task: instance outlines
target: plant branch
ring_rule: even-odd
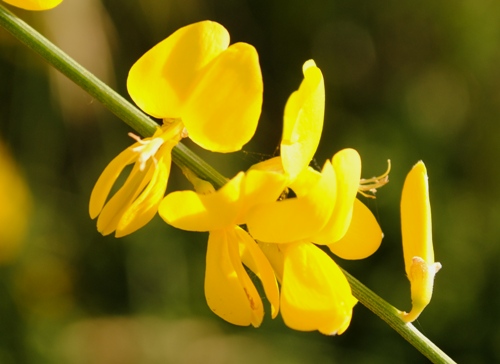
[[[18,18],[0,4],[0,25],[27,46],[96,99],[137,132],[144,137],[152,136],[158,126],[156,123],[104,83],[23,21]],[[455,363],[449,357],[410,324],[406,324],[399,318],[399,311],[379,297],[348,273],[344,271],[350,283],[355,297],[364,305],[381,318],[434,363]],[[218,189],[228,180],[219,173],[184,145],[180,143],[174,149],[172,155],[175,162],[190,169],[201,178],[210,182]]]
[[[433,363],[445,363],[449,364],[456,363],[452,359],[431,341],[419,331],[410,323],[405,323],[400,317],[400,311],[381,298],[346,271],[342,269],[348,280],[354,296],[366,307],[378,316],[403,337],[407,341],[423,354]]]

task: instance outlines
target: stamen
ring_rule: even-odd
[[[132,133],[127,133],[131,138],[137,141],[140,145],[132,149],[135,152],[140,154],[138,157],[137,162],[139,162],[141,171],[144,171],[147,161],[151,158],[156,166],[157,162],[155,155],[159,149],[165,141],[161,137],[157,137],[152,139],[147,140],[143,140],[138,136]]]
[[[137,142],[142,143],[140,144],[144,143],[141,138],[137,135],[136,135],[131,132],[129,132],[128,135],[130,137],[136,141]]]
[[[389,182],[389,174],[391,167],[391,163],[388,159],[388,167],[385,173],[379,176],[366,179],[361,179],[360,184],[358,188],[358,192],[364,196],[368,198],[376,198],[375,194],[376,194],[378,188],[381,188]]]

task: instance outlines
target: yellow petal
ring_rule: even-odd
[[[272,319],[276,317],[279,311],[279,291],[274,271],[266,257],[257,244],[246,231],[235,225],[234,230],[240,242],[240,255],[244,264],[255,274],[258,276],[261,281],[263,287],[267,298],[271,305],[271,311]]]
[[[135,143],[135,144],[123,151],[109,163],[100,176],[93,189],[91,194],[89,206],[89,214],[92,219],[96,218],[101,212],[112,187],[125,167],[137,160],[138,155],[133,149],[139,145],[139,143]]]
[[[229,46],[229,35],[226,29],[220,24],[209,21],[202,21],[181,28],[147,52],[131,67],[127,81],[127,87],[130,95],[136,104],[147,113],[158,118],[181,118],[183,105],[187,98],[191,94],[194,81],[199,75],[199,71]]]
[[[292,93],[285,106],[284,117],[283,135],[281,145],[281,154],[285,171],[289,174],[292,181],[303,170],[308,166],[316,151],[321,135],[323,125],[325,98],[323,77],[321,71],[315,64],[313,60],[309,60],[303,65],[304,78],[298,90]]]
[[[2,0],[5,2],[12,5],[23,9],[36,11],[43,10],[47,10],[53,8],[58,5],[63,1],[61,0]]]
[[[228,230],[210,231],[207,252],[205,282],[205,292],[207,303],[213,312],[225,320],[236,325],[247,326],[251,324],[255,327],[260,326],[264,314],[262,302],[258,292],[246,272],[240,260],[238,249],[239,242],[232,229]]]
[[[286,243],[308,239],[317,234],[329,219],[334,204],[336,190],[331,187],[335,185],[335,174],[331,165],[327,161],[321,174],[311,169],[305,170],[297,179],[294,186],[297,197],[290,198],[274,202],[257,205],[249,211],[246,220],[247,226],[252,236],[259,241],[277,243]]]
[[[258,241],[258,245],[264,254],[271,265],[273,269],[277,279],[280,284],[282,283],[283,276],[284,256],[283,251],[287,245],[281,244],[265,243]]]
[[[208,231],[221,229],[232,225],[237,217],[240,210],[240,199],[241,183],[245,174],[241,172],[220,189],[214,193],[203,195],[197,193],[193,191],[178,191],[168,194],[160,204],[158,211],[161,217],[169,224],[180,229],[191,231]]]
[[[285,187],[286,180],[283,174],[252,169],[246,172],[245,177],[242,182],[242,189],[240,199],[241,205],[237,220],[237,224],[245,224],[247,212],[254,206],[275,201],[279,198]]]
[[[273,172],[254,170],[249,170],[245,175],[245,179],[243,180],[242,191],[242,195],[246,200],[246,205],[259,204],[276,200],[280,195],[285,187],[285,179],[282,174]]]
[[[167,223],[178,228],[191,231],[207,231],[221,229],[231,225],[244,223],[247,210],[257,204],[276,200],[284,187],[284,179],[282,175],[272,172],[253,170],[246,173],[241,172],[220,189],[212,193],[202,194],[192,191],[176,191],[166,196],[159,208],[160,215]]]
[[[422,258],[428,263],[434,263],[434,255],[432,237],[432,229],[431,212],[428,188],[428,179],[426,169],[424,164],[421,160],[412,169],[406,178],[403,189],[401,201],[401,217],[403,248],[406,272],[409,276],[411,266],[413,261],[413,257],[417,256]]]
[[[274,172],[282,174],[285,173],[283,169],[283,166],[281,156],[276,156],[257,163],[251,166],[249,170],[258,170],[265,171]]]
[[[360,200],[355,199],[351,223],[346,233],[343,238],[336,242],[328,245],[332,253],[344,259],[363,259],[373,254],[380,246],[383,236],[380,226],[372,213]]]
[[[160,203],[165,194],[169,177],[171,162],[171,150],[174,144],[165,151],[164,156],[158,161],[153,173],[151,180],[141,193],[124,212],[116,228],[116,237],[121,237],[129,234],[137,230],[147,224],[155,215],[158,209]]]
[[[178,122],[157,129],[153,137],[140,140],[139,137],[133,136],[138,142],[134,144],[121,153],[108,165],[99,178],[92,192],[88,211],[93,219],[98,215],[97,228],[104,236],[116,230],[117,237],[126,235],[138,229],[151,220],[156,212],[158,204],[165,191],[170,169],[172,148],[178,143],[180,130],[184,127]],[[125,182],[106,204],[106,200],[113,185],[125,167],[135,161],[131,172]]]
[[[196,85],[191,91],[185,104],[182,118],[191,139],[199,145],[208,150],[218,152],[233,152],[239,150],[251,139],[255,132],[261,112],[263,93],[263,82],[257,53],[254,47],[245,43],[236,43],[221,53],[200,73],[200,77],[195,81]]]
[[[148,166],[142,171],[141,171],[138,164],[135,164],[127,179],[123,185],[106,204],[100,213],[97,222],[97,230],[103,235],[108,235],[115,231],[122,216],[132,203],[151,180],[154,170],[151,166],[151,161]]]
[[[333,155],[332,164],[336,175],[337,197],[333,211],[328,222],[321,232],[314,238],[314,242],[318,244],[330,244],[336,242],[344,236],[351,222],[353,207],[359,185],[361,173],[361,160],[357,151],[353,149],[344,149]]]
[[[293,329],[303,331],[310,331],[317,330],[327,335],[340,334],[348,327],[352,314],[352,309],[357,301],[352,295],[350,287],[345,276],[329,256],[317,247],[310,243],[294,243],[286,246],[284,253],[284,263],[283,280],[281,290],[281,313],[286,325]]]

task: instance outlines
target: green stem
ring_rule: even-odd
[[[406,340],[424,355],[433,363],[456,363],[452,359],[431,341],[419,331],[410,323],[405,323],[400,317],[400,311],[391,305],[365,286],[359,281],[343,269],[343,271],[349,282],[354,296],[366,307],[378,316],[397,332]]]
[[[49,63],[99,101],[117,116],[143,136],[151,136],[155,131],[157,126],[155,122],[147,117],[99,79],[83,67],[39,33],[0,4],[0,24],[20,41],[34,51]]]
[[[201,178],[210,182],[217,189],[221,187],[227,183],[228,179],[221,175],[221,174],[183,144],[179,143],[172,151],[172,157],[175,163],[181,167],[184,166],[188,168]]]
[[[158,127],[156,123],[71,58],[24,22],[0,5],[0,25],[8,31],[15,37],[38,54],[54,67],[86,91],[136,131],[144,137],[151,136]],[[344,272],[348,278],[354,294],[358,300],[389,324],[395,330],[399,333],[409,342],[435,363],[453,363],[452,360],[410,324],[406,324],[398,317],[400,312],[376,295],[348,273]],[[225,184],[228,180],[186,147],[180,143],[173,151],[173,158],[176,163],[190,169],[200,177],[210,182],[217,188]]]

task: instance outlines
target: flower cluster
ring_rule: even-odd
[[[251,45],[244,43],[229,44],[229,33],[216,22],[203,21],[180,29],[148,51],[131,68],[127,82],[128,91],[138,107],[164,122],[152,137],[142,139],[132,135],[137,142],[116,157],[102,173],[92,192],[89,210],[92,218],[98,217],[97,228],[103,234],[127,235],[144,226],[157,212],[165,222],[179,229],[209,233],[206,261],[205,292],[207,302],[212,311],[230,323],[258,327],[264,318],[264,303],[248,272],[253,272],[260,280],[274,319],[280,311],[285,324],[294,329],[305,331],[317,330],[325,334],[342,334],[349,325],[356,300],[345,276],[326,250],[344,259],[363,259],[374,253],[380,245],[383,234],[373,214],[357,197],[358,192],[372,191],[388,182],[387,174],[368,180],[361,179],[361,158],[355,149],[345,149],[335,153],[318,172],[309,166],[318,146],[323,126],[325,99],[323,75],[312,59],[304,63],[301,85],[289,98],[285,106],[283,132],[279,155],[238,173],[218,190],[188,170],[184,171],[196,190],[176,191],[165,196],[170,169],[172,148],[186,137],[209,151],[226,153],[240,150],[253,136],[261,113],[263,85],[257,52]],[[111,189],[124,168],[133,163],[131,171],[123,185],[108,199]]]
[[[143,55],[131,68],[127,82],[128,91],[134,101],[147,113],[163,120],[163,125],[152,137],[141,140],[134,136],[137,142],[119,155],[109,164],[99,179],[92,193],[90,205],[90,214],[92,218],[98,217],[98,230],[105,235],[116,232],[116,236],[127,235],[143,226],[152,219],[165,193],[170,171],[172,148],[184,137],[188,136],[199,145],[208,150],[216,152],[236,152],[250,140],[256,129],[262,106],[263,86],[257,52],[250,44],[238,43],[229,46],[229,34],[225,28],[216,22],[204,21],[180,29]],[[134,163],[134,167],[127,180],[117,193],[105,204],[110,189],[125,166]]]

